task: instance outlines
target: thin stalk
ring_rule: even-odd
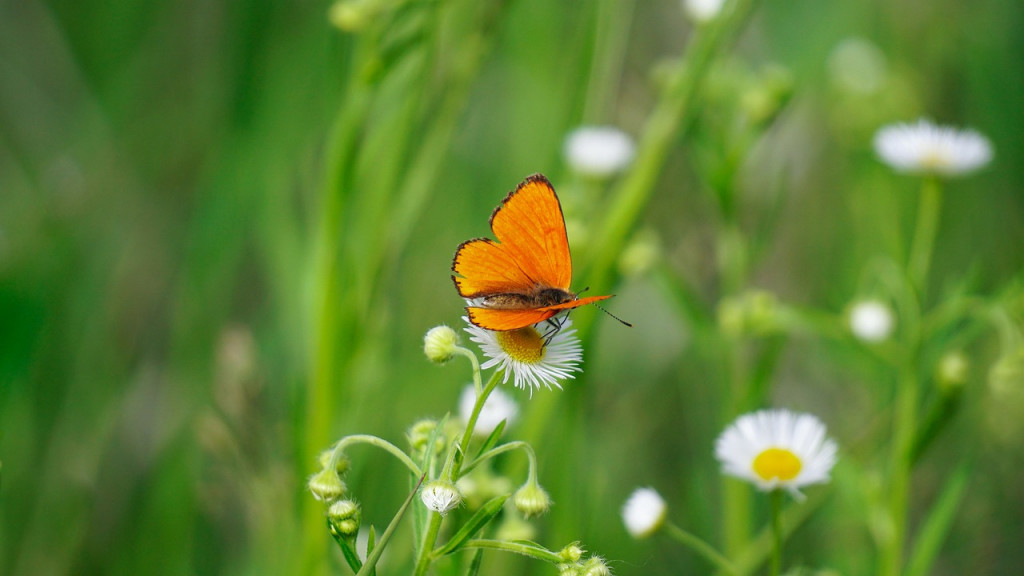
[[[908,270],[914,286],[922,296],[925,294],[935,238],[937,232],[941,212],[942,192],[940,181],[934,177],[928,177],[923,180],[919,201],[916,225],[909,256]]]
[[[890,465],[890,483],[889,512],[892,528],[890,539],[880,557],[882,564],[880,571],[881,576],[897,576],[902,572],[903,558],[903,546],[906,539],[909,490],[914,457],[914,450],[919,390],[919,384],[914,360],[910,357],[902,368],[897,393],[894,415],[893,440]]]
[[[780,489],[775,489],[770,493],[772,530],[774,543],[771,561],[771,576],[779,576],[781,568],[782,550],[784,535],[782,527],[781,513],[783,493]]]
[[[739,573],[733,563],[708,543],[702,539],[670,522],[666,522],[663,529],[673,538],[699,555],[717,568],[719,572],[733,576],[738,576]]]

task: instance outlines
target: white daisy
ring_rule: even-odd
[[[893,314],[889,306],[879,300],[864,300],[856,303],[850,310],[849,319],[851,332],[859,339],[866,342],[879,342],[885,340],[891,335],[894,324]]]
[[[465,329],[470,335],[470,339],[478,344],[488,360],[480,366],[485,369],[497,366],[504,371],[503,383],[507,383],[511,373],[515,387],[529,388],[532,396],[533,391],[543,386],[549,389],[553,386],[561,389],[560,379],[574,378],[573,372],[581,372],[582,346],[576,335],[576,330],[571,328],[571,320],[564,319],[561,329],[548,341],[545,334],[551,327],[547,323],[506,331],[490,331],[473,325],[464,317],[469,326]]]
[[[625,503],[622,510],[622,518],[628,532],[635,538],[643,538],[651,535],[661,526],[665,519],[667,507],[664,500],[657,491],[652,488],[638,488],[630,496]]]
[[[518,414],[518,407],[511,397],[499,389],[493,389],[487,398],[477,418],[474,435],[488,436],[498,425],[503,420],[510,424],[515,420]],[[463,422],[468,422],[478,399],[474,385],[468,385],[462,392],[459,402],[459,413]]]
[[[602,178],[608,177],[625,169],[634,158],[634,143],[630,136],[617,128],[604,126],[583,126],[570,133],[565,142],[564,151],[567,163],[576,171],[584,175]]]
[[[899,172],[940,174],[946,176],[965,174],[980,168],[989,162],[994,154],[987,138],[972,130],[959,130],[952,127],[936,125],[925,119],[921,119],[915,124],[900,124],[884,126],[874,136],[874,147],[881,160]]]
[[[783,487],[799,499],[804,498],[797,488],[812,484],[827,482],[836,460],[837,445],[826,437],[825,425],[813,415],[796,413],[785,410],[763,410],[741,416],[720,435],[715,444],[715,456],[722,463],[723,473],[751,482],[764,492]]]

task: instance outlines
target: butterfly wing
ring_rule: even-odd
[[[570,254],[563,216],[559,201],[550,183],[544,176],[537,174],[529,177],[507,196],[491,216],[490,224],[498,243],[487,239],[473,239],[461,244],[456,251],[452,267],[454,281],[461,297],[468,298],[504,293],[525,294],[540,286],[568,290],[572,274]]]
[[[523,273],[536,284],[568,291],[571,283],[572,267],[569,247],[563,214],[559,200],[551,184],[543,175],[535,174],[528,177],[506,197],[492,215],[490,221],[491,228],[501,245],[518,264]]]
[[[476,307],[467,307],[468,316],[471,322],[475,325],[488,330],[496,331],[513,330],[545,321],[557,314],[558,310],[534,309],[500,309]]]

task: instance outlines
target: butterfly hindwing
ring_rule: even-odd
[[[545,321],[556,314],[558,310],[530,309],[501,309],[474,307],[467,307],[468,317],[472,323],[484,329],[498,331],[515,329]]]

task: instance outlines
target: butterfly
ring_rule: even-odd
[[[475,238],[459,244],[452,265],[452,278],[460,296],[471,301],[471,305],[466,308],[469,320],[478,327],[496,331],[513,330],[549,320],[560,312],[606,299],[612,295],[579,297],[570,290],[572,266],[565,224],[560,202],[550,182],[540,173],[528,177],[507,195],[491,215],[490,226],[497,241],[486,238]]]

